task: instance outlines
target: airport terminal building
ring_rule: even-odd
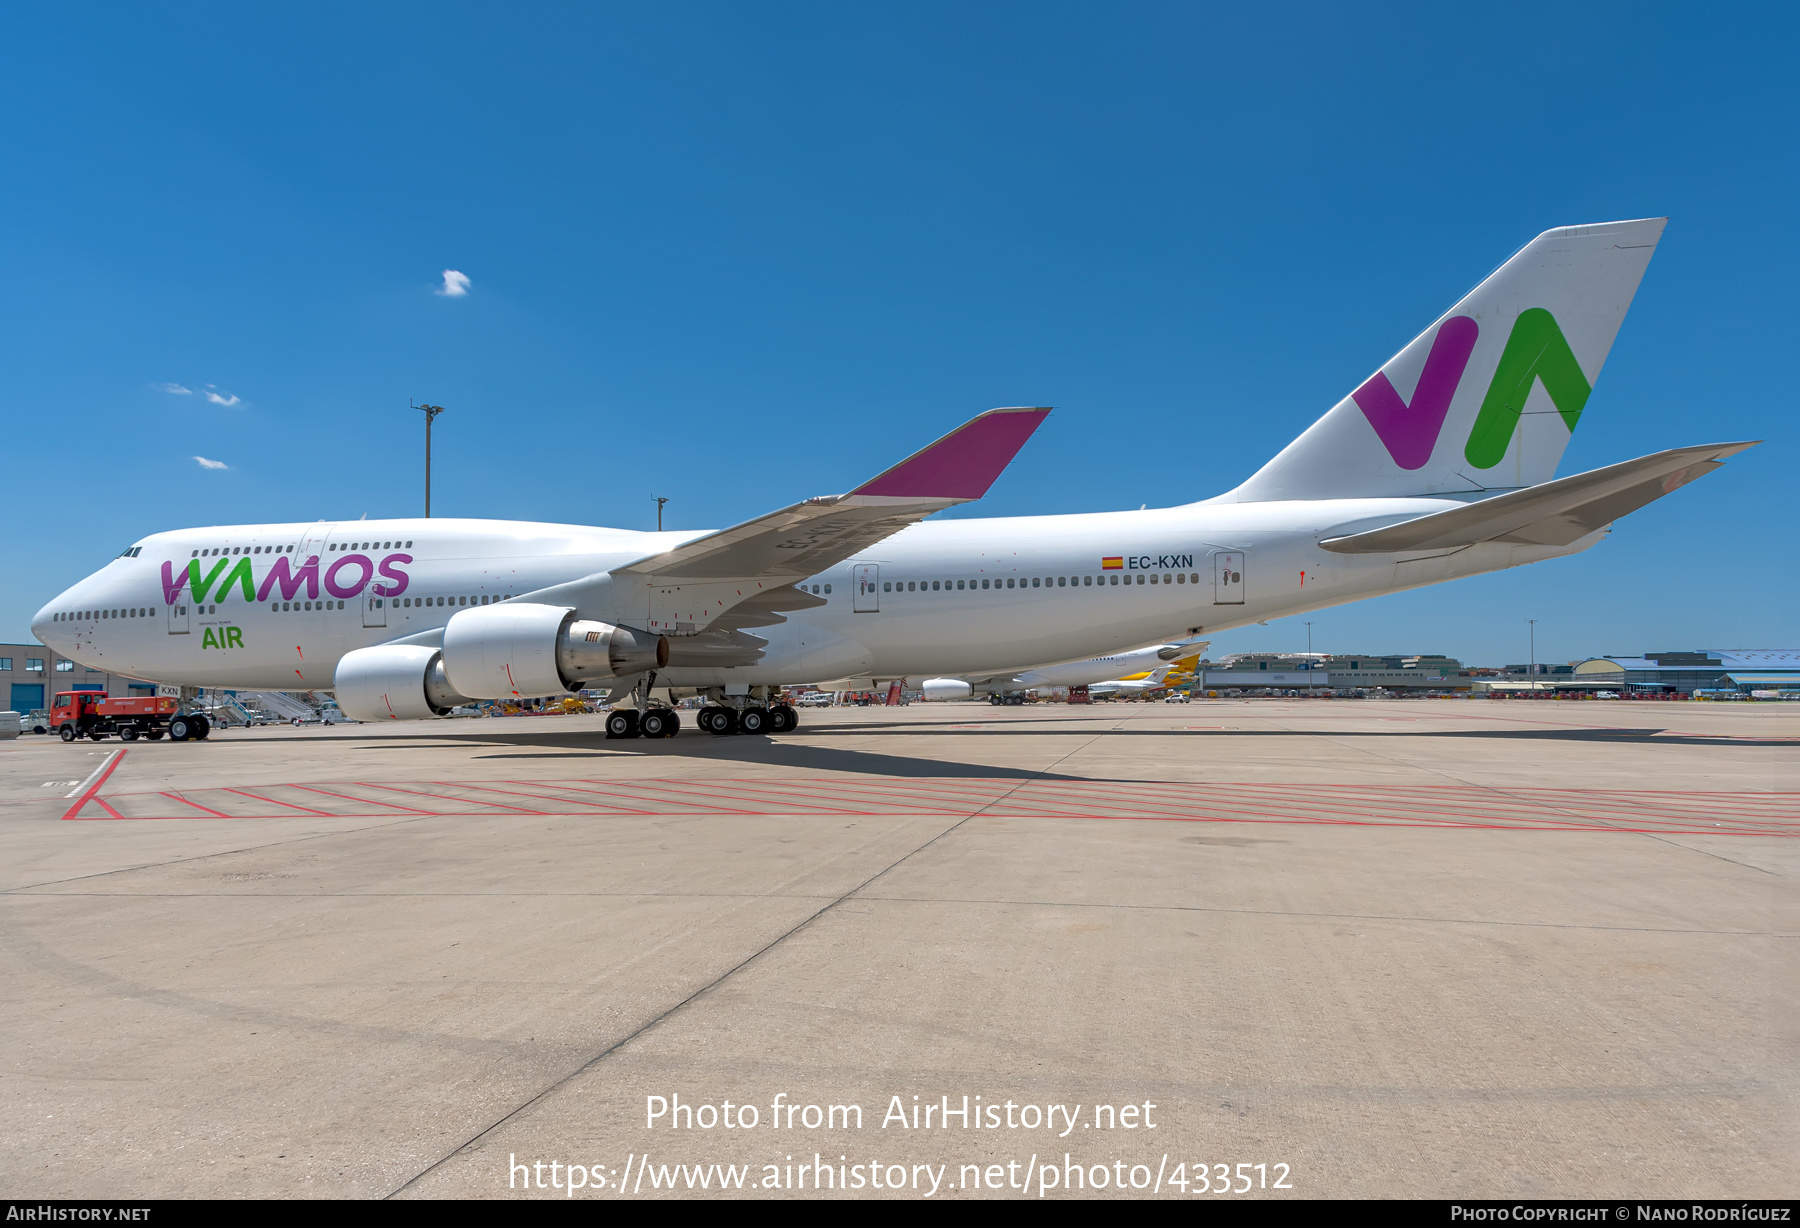
[[[1418,691],[1469,690],[1474,683],[1474,672],[1455,659],[1440,654],[1394,655],[1370,654],[1291,654],[1249,653],[1223,657],[1217,662],[1205,662],[1194,689],[1226,690],[1251,688]]]
[[[98,670],[69,659],[38,643],[25,644],[0,644],[0,699],[8,710],[26,713],[36,709],[49,709],[51,696],[60,691],[97,690],[110,695],[142,694],[151,696],[157,690],[154,684]]]
[[[1581,688],[1605,687],[1622,691],[1691,694],[1696,692],[1733,691],[1750,694],[1762,691],[1800,690],[1800,650],[1759,649],[1650,652],[1642,656],[1609,656],[1586,660],[1575,665],[1571,681]]]

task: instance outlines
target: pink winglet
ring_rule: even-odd
[[[856,495],[974,500],[981,498],[1047,415],[1049,407],[995,409],[982,414],[849,493]]]

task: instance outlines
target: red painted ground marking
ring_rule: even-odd
[[[526,796],[541,800],[546,800],[568,803],[571,799],[550,794],[501,788],[469,782],[438,781],[433,783],[443,786],[504,794],[511,796]],[[519,807],[529,813],[556,813],[534,811]],[[529,782],[506,782],[504,783],[523,784]]]
[[[605,813],[617,813],[643,815],[655,814],[660,812],[618,806],[609,808]],[[579,789],[571,785],[569,786],[560,786],[572,792],[591,793],[606,796],[622,796],[614,791],[595,789]]]
[[[868,813],[900,813],[951,816],[990,812],[995,807],[1006,807],[1015,813],[1010,817],[1071,817],[1067,807],[1049,810],[1027,806],[1021,796],[1032,782],[1007,780],[947,781],[940,787],[922,786],[915,780],[908,779],[903,784],[914,791],[891,799],[886,797],[880,799],[900,808]],[[993,795],[984,800],[968,797],[975,785],[993,785]],[[933,801],[934,806],[921,806],[916,799],[922,793]],[[964,799],[960,804],[955,800],[959,795]]]
[[[987,778],[827,778],[799,783],[754,778],[702,781],[653,779],[630,781],[541,781],[531,793],[532,781],[434,782],[456,790],[574,802],[565,814],[587,816],[678,814],[885,816],[931,814],[975,815],[1022,819],[1085,819],[1376,826],[1484,830],[1800,836],[1800,794],[1668,794],[1634,790],[1506,790],[1451,786],[1314,786],[1270,783],[1033,781]],[[427,797],[469,808],[435,811],[303,785],[286,786],[359,804],[435,817],[557,813],[400,786],[359,782],[356,787]],[[234,788],[205,794],[222,806],[233,795],[284,805],[272,798]],[[836,790],[868,803],[862,809],[820,803]],[[86,798],[121,818],[96,791]],[[545,789],[590,795],[578,799],[546,793]],[[185,806],[208,809],[182,796]]]
[[[164,791],[161,795],[194,808],[214,817],[223,818],[237,817],[227,813],[209,808],[192,801],[177,792]]]
[[[479,805],[475,799],[462,798],[431,793],[423,790],[408,789],[392,785],[382,785],[369,782],[358,782],[362,787],[387,790],[415,796],[428,797],[447,802],[460,802]],[[541,815],[549,813],[519,806],[508,806],[501,802],[503,808],[521,813]],[[460,812],[427,812],[442,816]],[[442,785],[448,782],[434,782]]]
[[[735,782],[752,788],[795,796],[811,811],[852,815],[866,815],[891,812],[828,806],[817,801],[820,790],[799,786],[784,790],[764,780]],[[922,794],[940,802],[945,800],[937,790],[910,780],[914,795],[906,799],[914,803],[908,812],[917,813],[965,813],[966,806],[952,803],[939,809],[917,805],[917,795]],[[844,781],[847,792],[857,788],[867,789],[877,787],[870,782],[861,780]],[[986,780],[971,783],[985,784],[1004,783]],[[874,800],[885,801],[887,797],[878,795]],[[969,790],[965,789],[960,791],[965,799]],[[953,791],[949,785],[945,791]],[[884,781],[892,778],[877,778]]]
[[[312,809],[236,788],[226,788],[226,792],[237,794],[316,816],[327,817],[332,817],[329,812]]]
[[[439,812],[429,811],[390,802],[377,798],[368,798],[338,793],[314,786],[293,784],[279,787],[288,787],[340,798],[364,804],[373,804],[424,816],[436,816]]]
[[[1629,811],[1597,805],[1585,797],[1554,796],[1543,798],[1521,798],[1500,793],[1477,799],[1463,798],[1449,799],[1433,794],[1422,797],[1408,797],[1405,787],[1383,794],[1365,789],[1332,790],[1344,794],[1335,805],[1323,798],[1294,795],[1294,786],[1254,785],[1239,787],[1276,794],[1281,803],[1306,810],[1331,814],[1361,814],[1363,818],[1374,817],[1367,812],[1384,812],[1391,817],[1417,817],[1421,822],[1465,824],[1465,817],[1445,818],[1440,807],[1453,813],[1478,802],[1480,807],[1524,825],[1540,826],[1573,817],[1562,815],[1538,815],[1533,807],[1578,812],[1577,816],[1598,820],[1609,812],[1630,819]],[[1690,818],[1677,811],[1668,811],[1671,818]],[[1601,814],[1579,814],[1583,810]]]
[[[853,815],[868,815],[892,812],[829,806],[818,801],[821,794],[833,796],[828,786],[841,783],[845,793],[879,786],[861,778],[840,780],[834,778],[821,781],[819,785],[782,787],[777,783],[759,779],[731,781],[734,788],[747,788],[784,795],[781,800],[793,797],[803,802],[813,812]],[[907,783],[913,790],[911,813],[935,813],[958,814],[966,812],[966,805],[954,805],[956,793],[966,799],[969,789],[956,790],[954,786],[946,785],[940,790],[910,778]],[[915,803],[918,793],[942,800],[941,793],[951,794],[951,804],[938,811],[920,807]],[[1009,782],[978,778],[970,784],[1004,786]],[[895,778],[874,778],[878,781],[887,782]]]
[[[129,817],[121,814],[109,804],[104,797],[97,796],[92,799],[93,803],[105,811],[108,818],[122,820]],[[65,814],[65,818],[70,817]]]
[[[65,812],[63,819],[68,820],[77,818],[84,807],[91,801],[97,801],[99,791],[129,752],[122,748],[115,753],[74,805]],[[122,817],[109,805],[103,800],[97,803],[114,818]]]
[[[622,796],[613,790],[603,789],[571,789],[571,792],[588,792],[602,796]],[[734,808],[722,807],[726,814],[756,814],[756,810],[734,810]],[[631,814],[660,814],[655,810],[632,810]],[[654,781],[660,785],[668,785],[668,781]],[[590,781],[590,783],[599,783],[599,781]],[[632,781],[632,783],[639,783],[639,781]]]

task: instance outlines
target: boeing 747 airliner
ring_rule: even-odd
[[[928,521],[932,512],[981,497],[1049,411],[1039,408],[992,410],[847,494],[815,498],[721,531],[653,533],[528,522],[434,519],[243,525],[152,533],[49,603],[32,622],[41,641],[78,662],[171,686],[333,690],[344,713],[361,721],[431,719],[471,700],[549,696],[596,686],[636,700],[607,718],[613,736],[668,736],[680,721],[652,698],[653,687],[710,696],[699,723],[714,733],[791,728],[793,710],[770,702],[777,686],[833,679],[1003,675],[1173,641],[1397,591],[1580,552],[1600,541],[1613,521],[1710,471],[1748,442],[1684,447],[1556,480],[1554,473],[1665,225],[1662,218],[1560,228],[1540,234],[1234,491],[1182,507],[1092,514]]]

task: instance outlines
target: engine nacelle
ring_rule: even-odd
[[[972,688],[969,683],[960,679],[937,678],[925,680],[921,685],[921,693],[926,701],[968,699],[972,694]]]
[[[340,660],[334,675],[334,690],[339,708],[351,719],[359,721],[416,720],[445,716],[455,706],[468,702],[468,697],[458,693],[447,680],[440,650],[412,645],[382,645],[351,651]]]
[[[461,611],[450,619],[444,631],[443,656],[448,680],[461,693],[484,699],[519,699],[574,691],[592,682],[631,676],[667,665],[669,651],[667,638],[598,621],[577,619],[573,608],[525,602],[509,602]]]

